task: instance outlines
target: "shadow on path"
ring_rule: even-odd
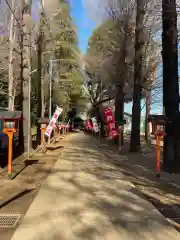
[[[55,239],[70,240],[100,239],[115,240],[145,240],[159,240],[163,239],[168,240],[172,239],[176,240],[180,239],[180,235],[145,198],[129,181],[127,177],[122,174],[123,167],[116,162],[128,161],[127,156],[118,156],[118,159],[114,159],[114,152],[108,153],[101,149],[97,140],[81,133],[69,137],[69,145],[66,146],[59,158],[42,188],[28,211],[22,223],[11,240],[19,240],[23,239],[30,240],[38,240],[42,239],[47,240]]]

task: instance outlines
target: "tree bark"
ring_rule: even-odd
[[[20,92],[18,100],[18,110],[22,111],[23,109],[23,63],[24,55],[23,51],[24,47],[24,35],[21,29],[20,31],[19,45],[20,47],[20,77],[19,75],[20,81]],[[21,149],[20,149],[22,154],[24,151],[24,135],[23,130],[24,120],[20,121],[20,127],[19,125],[20,130],[19,141]],[[20,6],[21,10],[21,28],[23,28],[23,15],[24,11],[23,6],[23,0],[21,3],[22,5]]]
[[[116,89],[115,107],[115,118],[117,126],[118,128],[121,125],[121,146],[122,146],[124,142],[123,125],[120,124],[124,119],[124,96],[123,85],[119,84]]]
[[[31,63],[30,52],[31,43],[30,38],[31,34],[30,29],[29,31],[27,27],[24,23],[23,28],[24,33],[23,42],[23,112],[24,120],[23,125],[24,145],[24,151],[27,152],[31,149],[32,145],[31,136],[31,123],[29,127],[29,119],[31,119],[31,113],[29,110],[29,100],[30,102],[29,95],[29,81],[31,81],[31,75],[30,77],[31,72],[30,61]],[[26,15],[30,15],[31,13],[31,2],[30,0],[28,1],[24,1],[23,10],[23,14]]]
[[[42,46],[43,42],[42,35],[42,20],[43,14],[42,12],[40,18],[39,33],[37,43],[37,49],[38,67],[37,65],[38,81],[37,98],[37,119],[39,119],[44,116],[43,115],[44,109],[43,111],[42,106],[45,104],[42,104],[44,100],[42,94],[43,85],[42,72]],[[39,124],[37,127],[37,139],[38,143],[40,142],[41,138],[41,130]]]
[[[118,75],[119,80],[117,82],[116,87],[115,106],[115,115],[116,125],[118,129],[121,125],[121,132],[120,130],[121,136],[121,146],[123,146],[124,142],[124,127],[122,124],[122,123],[124,119],[124,85],[126,77],[126,73],[127,69],[126,67],[127,49],[127,43],[129,27],[129,23],[127,19],[123,24],[124,40],[123,38],[122,50],[120,58],[119,64],[121,67],[118,66],[118,70],[117,68],[118,73],[119,77]]]
[[[97,121],[98,123],[99,121],[100,127],[100,136],[102,139],[105,135],[104,130],[104,122],[102,118],[102,116],[100,110],[100,106],[95,106],[96,115]]]
[[[150,104],[151,92],[152,91],[148,90],[146,92],[146,109],[145,124],[145,140],[148,145],[150,141],[150,130],[149,126],[148,117],[150,113]]]
[[[175,124],[174,120],[178,118],[179,112],[179,96],[178,73],[178,53],[177,48],[178,44],[177,19],[176,4],[176,0],[162,0],[162,17],[163,25],[162,40],[162,44],[163,74],[163,107],[164,113],[167,118],[171,123],[167,124],[166,129],[166,136],[164,139],[163,164],[164,169],[167,171],[172,172],[177,170],[179,163],[179,155],[177,150],[178,148],[179,137],[175,134],[179,132],[179,124]]]
[[[140,127],[141,107],[141,101],[142,81],[142,68],[144,42],[143,37],[143,22],[145,14],[145,10],[146,0],[136,0],[137,9],[136,18],[135,40],[135,50],[134,71],[134,80],[133,97],[132,118],[132,129],[131,133],[130,150],[132,152],[136,152],[140,151]]]

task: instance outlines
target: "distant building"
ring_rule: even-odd
[[[124,132],[130,132],[131,131],[132,119],[132,115],[128,113],[124,112],[124,120],[126,120],[126,124],[124,126]]]
[[[132,121],[132,115],[128,113],[125,112],[124,115],[124,119],[126,120],[126,124],[124,126],[124,130],[125,132],[129,132],[131,131]],[[146,134],[145,133],[145,125],[146,127],[145,123],[146,125],[145,120],[145,116],[141,116],[140,129],[141,136],[142,135]],[[152,132],[152,126],[150,122],[149,125],[150,132]]]

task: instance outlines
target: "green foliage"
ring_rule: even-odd
[[[44,10],[43,16],[41,20],[42,25],[41,25],[43,37],[42,50],[42,66],[43,88],[44,92],[45,108],[48,109],[49,107],[49,91],[50,69],[50,60],[56,60],[53,63],[52,86],[52,112],[57,105],[63,105],[64,110],[62,118],[63,116],[64,120],[67,116],[67,111],[73,106],[79,107],[77,106],[81,105],[81,99],[85,102],[86,98],[84,97],[83,84],[83,78],[81,72],[81,64],[80,60],[82,55],[78,46],[78,39],[76,29],[73,23],[70,13],[70,6],[68,1],[64,0],[60,0],[56,5],[53,5],[53,2],[49,3],[51,6],[51,11],[50,15],[46,14],[46,10]],[[38,74],[34,73],[32,77],[32,110],[36,116],[36,112],[38,101],[42,101],[38,97],[38,81],[41,81],[38,78]],[[33,53],[32,60],[32,69],[37,68],[37,55]]]
[[[73,23],[70,12],[70,7],[69,2],[64,0],[59,0],[59,7],[62,11],[57,12],[51,20],[45,19],[44,22],[44,30],[45,38],[44,47],[44,51],[51,51],[51,56],[45,58],[45,62],[47,59],[47,66],[50,59],[58,59],[53,65],[53,91],[52,100],[54,105],[58,104],[63,105],[65,117],[66,117],[66,112],[73,106],[78,106],[82,97],[84,100],[83,87],[83,80],[81,72],[81,61],[80,63],[81,54],[80,50],[78,46],[78,39],[76,29]],[[50,28],[50,33],[47,29],[47,24]]]
[[[108,20],[105,22],[97,28],[94,31],[92,35],[89,40],[88,46],[88,50],[87,55],[90,54],[95,54],[95,53],[104,58],[104,59],[110,56],[112,56],[113,52],[118,50],[120,48],[120,44],[121,34],[119,26],[119,22],[115,20]]]
[[[88,48],[87,52],[85,56],[87,81],[86,82],[90,100],[92,104],[98,104],[96,103],[115,98],[117,84],[122,84],[126,83],[126,87],[124,89],[125,97],[125,101],[128,101],[132,99],[132,87],[133,85],[134,73],[135,33],[135,28],[132,23],[128,23],[124,25],[123,21],[121,22],[116,19],[109,19],[104,22],[99,26],[95,29],[92,35],[89,39]],[[141,72],[142,78],[142,88],[146,88],[152,85],[152,73],[156,65],[154,44],[150,33],[148,29],[144,29],[143,35],[145,43],[146,43],[143,50],[143,71]]]
[[[41,44],[42,50],[42,72],[44,96],[45,108],[47,109],[49,105],[49,83],[50,77],[49,72],[51,59],[58,59],[58,61],[53,64],[53,79],[52,103],[55,107],[56,104],[64,106],[64,115],[67,116],[66,112],[73,106],[84,106],[87,99],[85,95],[83,86],[84,84],[83,78],[81,72],[81,53],[78,44],[77,32],[72,19],[71,14],[69,1],[65,0],[60,0],[55,2],[48,0],[51,7],[49,16],[48,11],[44,10],[42,17],[33,30],[32,38],[31,69],[33,70],[38,68],[38,58],[36,50],[34,47],[37,43],[39,34],[39,26],[41,26],[41,32],[43,36],[43,40]],[[1,106],[7,105],[8,99],[8,57],[9,44],[8,43],[8,38],[4,38],[0,37],[0,67],[3,71],[0,70],[0,94]],[[32,74],[31,106],[34,120],[36,117],[38,104],[41,100],[38,95],[39,88],[41,80],[37,72]],[[14,63],[14,71],[16,82],[16,93],[15,104],[17,109],[19,103],[22,102],[20,91],[21,93],[20,74],[20,54],[14,52],[16,59]],[[19,41],[17,41],[14,49],[20,52]],[[7,94],[1,94],[5,92]]]

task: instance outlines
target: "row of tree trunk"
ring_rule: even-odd
[[[31,53],[32,46],[32,42],[31,38],[32,32],[32,26],[30,21],[31,17],[31,12],[32,0],[22,0],[18,2],[18,6],[15,5],[15,1],[12,0],[12,12],[10,22],[10,41],[9,64],[9,105],[8,107],[10,111],[15,111],[15,92],[16,88],[14,86],[15,79],[14,78],[14,73],[13,60],[14,58],[13,51],[15,44],[19,43],[19,51],[20,59],[19,57],[20,69],[19,84],[20,89],[20,93],[17,99],[18,103],[18,108],[16,109],[23,111],[24,120],[20,127],[20,144],[22,147],[22,151],[26,152],[31,150],[31,102],[30,98],[31,86],[31,61],[32,51]],[[42,64],[41,62],[42,54],[43,34],[42,29],[43,13],[43,9],[39,21],[39,30],[36,43],[37,49],[37,61],[38,59],[37,68],[37,74],[39,79],[37,89],[37,96],[39,100],[37,104],[37,118],[41,118],[42,112],[42,103],[40,99],[42,99],[41,94],[43,86],[42,85],[42,79],[41,75],[42,69]],[[39,141],[41,136],[40,127],[37,135]]]
[[[179,167],[180,150],[180,124],[179,101],[178,65],[178,53],[177,49],[178,43],[177,21],[176,0],[162,0],[162,20],[163,24],[162,35],[162,49],[163,71],[163,104],[164,114],[167,118],[169,120],[166,126],[166,135],[164,139],[164,148],[163,163],[165,171],[173,172],[177,171]],[[137,152],[140,150],[140,133],[141,105],[142,85],[143,49],[145,44],[142,37],[143,31],[143,25],[145,14],[146,0],[136,0],[137,12],[136,18],[135,41],[135,51],[134,74],[133,102],[132,113],[132,126],[130,147],[130,151]],[[123,86],[117,84],[117,92],[115,102],[115,114],[116,122],[123,120],[124,112],[124,99]],[[146,91],[146,123],[145,136],[147,143],[149,139],[149,128],[147,120],[148,116],[150,113],[150,105],[151,91]]]
[[[178,71],[178,40],[177,21],[176,0],[162,0],[162,21],[163,25],[162,34],[162,49],[163,71],[163,107],[164,113],[163,113],[168,120],[165,131],[166,135],[164,139],[164,143],[163,164],[165,170],[172,173],[178,171],[180,166],[179,160],[180,156],[180,124],[179,101],[179,94]],[[144,44],[142,40],[141,34],[143,31],[143,22],[145,14],[145,8],[146,0],[136,0],[137,6],[136,26],[135,39],[135,54],[134,77],[133,102],[132,115],[132,122],[131,143],[130,150],[134,152],[139,151],[140,147],[140,133],[141,95],[142,88],[141,84],[142,70],[142,53]],[[147,121],[148,115],[150,111],[150,92],[147,92],[146,101],[146,138],[148,141],[148,125]]]

